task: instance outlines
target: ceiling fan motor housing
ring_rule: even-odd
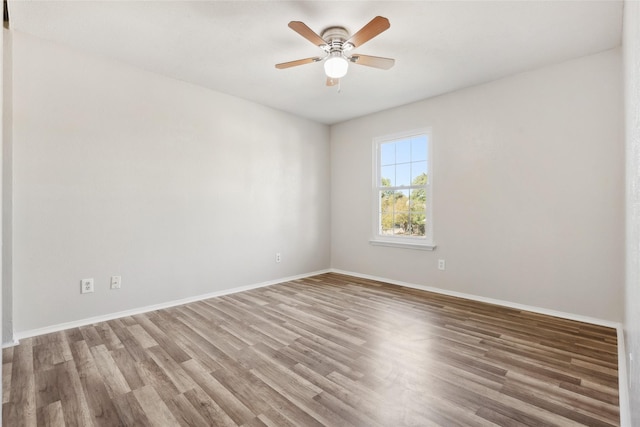
[[[321,36],[327,43],[327,50],[329,53],[338,52],[344,52],[349,50],[353,48],[353,45],[344,42],[349,38],[349,33],[345,28],[341,27],[331,27],[324,30]]]

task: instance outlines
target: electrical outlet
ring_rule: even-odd
[[[279,252],[277,253],[276,253],[275,257],[275,261],[276,263],[280,263],[281,261],[281,253]]]
[[[441,270],[445,270],[446,266],[445,261],[444,259],[439,259],[438,262],[438,269]]]
[[[111,276],[110,287],[112,289],[119,289],[121,288],[122,280],[121,276]]]
[[[81,292],[82,294],[95,292],[94,291],[94,282],[93,278],[90,278],[86,279],[82,279],[81,282]]]

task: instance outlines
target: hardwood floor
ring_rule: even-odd
[[[3,350],[3,426],[115,426],[119,425],[192,426],[478,426],[491,425],[514,426],[610,426],[619,424],[616,330],[611,329],[331,273],[190,304],[22,340],[19,346]]]

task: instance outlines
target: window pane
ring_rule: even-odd
[[[402,140],[395,143],[396,147],[396,163],[403,163],[411,161],[411,140]]]
[[[396,190],[395,193],[396,202],[395,207],[396,205],[396,210],[406,210],[408,209],[409,201],[409,197],[410,191],[408,190]],[[405,207],[401,209],[402,205],[403,206]]]
[[[406,207],[402,210],[407,210],[409,197],[410,191],[408,190],[396,190],[395,193],[397,210],[399,209],[398,206],[404,206]]]
[[[396,186],[409,186],[411,183],[411,163],[401,164],[396,165]]]
[[[406,235],[409,222],[409,208],[410,202],[408,190],[396,191],[395,197],[393,221],[394,235]]]
[[[380,211],[383,213],[392,213],[394,208],[395,199],[393,191],[380,191]]]
[[[399,235],[406,235],[409,224],[409,216],[408,212],[404,211],[399,211],[401,212],[396,211],[394,215],[394,234]]]
[[[411,157],[412,161],[418,161],[422,160],[427,161],[427,138],[424,134],[423,136],[415,137],[411,139]]]
[[[396,179],[395,178],[395,165],[388,166],[381,166],[381,181],[380,186],[395,186]]]
[[[379,192],[380,201],[379,222],[380,232],[384,235],[389,235],[393,234],[393,214],[395,199],[395,195],[393,191],[388,190]]]
[[[387,165],[395,163],[395,143],[384,143],[386,144],[381,144],[380,148],[381,158],[381,165]]]
[[[411,212],[416,214],[420,214],[424,215],[426,212],[426,202],[424,199],[423,195],[417,192],[421,190],[414,190],[415,194],[412,194],[411,207]]]
[[[411,181],[413,185],[426,184],[427,180],[427,161],[421,161],[419,162],[415,162],[411,163]]]
[[[415,236],[421,237],[425,236],[425,215],[423,214],[411,213],[410,230],[410,235]]]

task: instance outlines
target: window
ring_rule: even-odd
[[[431,153],[432,145],[430,131],[422,130],[394,136],[377,138],[374,141],[375,156],[373,197],[374,203],[374,231],[371,243],[377,245],[398,246],[430,250],[434,249],[433,236],[431,186],[432,182]]]

